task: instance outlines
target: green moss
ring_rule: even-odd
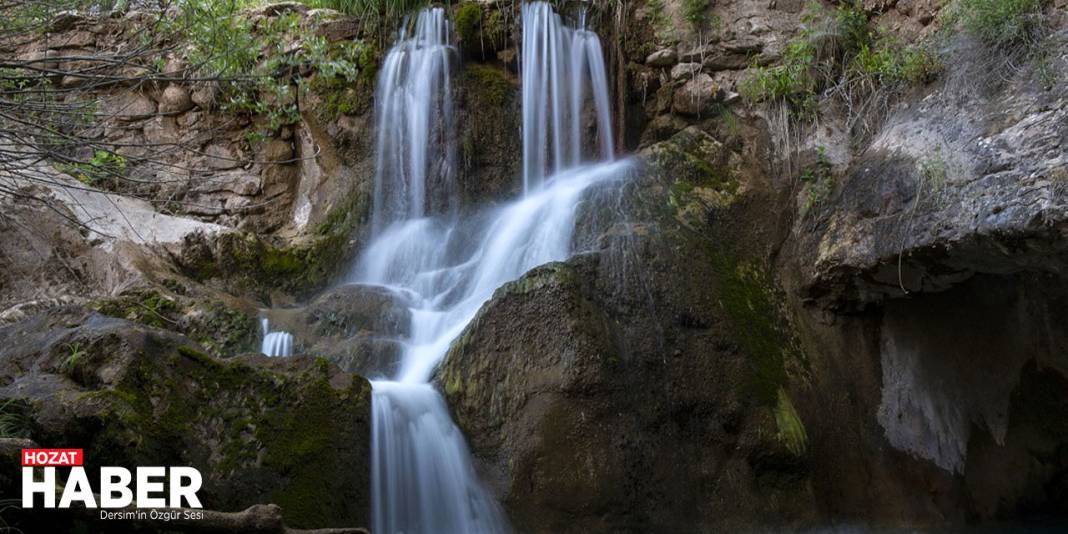
[[[336,390],[329,382],[334,369],[325,359],[312,362],[298,374],[275,373],[234,360],[218,360],[192,346],[176,344],[170,338],[149,333],[140,341],[143,345],[114,386],[81,394],[76,399],[89,433],[85,438],[87,452],[100,462],[118,465],[145,465],[188,464],[215,475],[206,478],[207,496],[215,506],[237,507],[248,504],[231,499],[255,499],[259,502],[276,502],[286,510],[287,522],[297,527],[339,526],[363,512],[346,500],[364,489],[360,476],[349,467],[361,463],[352,456],[363,453],[358,439],[365,431],[361,413],[370,413],[368,383],[355,377],[348,389]],[[265,486],[278,489],[273,495],[258,495]],[[240,495],[231,495],[229,483],[237,483]],[[109,347],[92,345],[94,350],[105,352]]]
[[[456,31],[461,41],[466,44],[478,42],[479,36],[479,27],[482,15],[482,10],[479,4],[475,2],[465,2],[460,4],[456,11],[455,18],[455,23]]]
[[[101,314],[132,321],[158,328],[168,328],[174,326],[177,322],[177,313],[180,308],[174,299],[153,290],[133,290],[112,298],[103,299],[94,303],[92,307]]]
[[[509,295],[525,295],[551,285],[556,285],[566,288],[575,288],[577,281],[575,273],[565,262],[554,262],[536,268],[519,279],[504,285],[496,290],[492,298],[496,299]]]
[[[235,232],[219,235],[214,247],[215,251],[206,253],[207,259],[199,259],[198,269],[187,269],[187,274],[200,279],[220,278],[244,290],[261,291],[265,296],[277,290],[299,293],[310,292],[326,284],[351,248],[351,236],[368,217],[370,204],[366,194],[355,189],[344,202],[329,210],[323,221],[307,239],[293,246],[277,247],[263,241],[256,234]]]
[[[255,234],[234,232],[217,236],[216,249],[210,260],[211,269],[186,270],[191,277],[200,277],[207,273],[210,278],[219,278],[243,290],[260,291],[266,296],[277,290],[299,293],[309,292],[326,284],[350,248],[349,236],[340,232],[327,235],[314,235],[303,242],[290,247],[276,247],[262,241]]]
[[[229,356],[253,349],[258,335],[258,325],[253,317],[240,311],[229,308],[220,302],[194,298],[166,295],[154,290],[133,290],[114,297],[97,300],[91,307],[102,314],[184,334],[203,345],[213,355],[221,357]]]
[[[326,474],[333,473],[342,468],[334,451],[338,442],[347,438],[345,431],[338,426],[337,410],[337,395],[324,375],[309,384],[301,394],[301,403],[288,409],[283,417],[264,420],[257,428],[256,437],[264,444],[263,464],[287,475],[287,484],[273,494],[272,500],[286,511],[287,522],[298,527],[320,526],[324,517],[333,517],[342,497],[328,481]]]
[[[488,105],[496,107],[505,105],[516,92],[516,86],[503,69],[472,63],[465,66],[465,74],[469,80],[468,89],[472,91],[476,106]]]
[[[367,221],[370,213],[370,199],[362,191],[354,190],[344,201],[327,213],[323,220],[315,229],[316,234],[322,236],[349,236],[357,229],[359,225]]]
[[[181,345],[177,347],[178,353],[185,357],[203,364],[213,364],[214,362],[210,356],[198,350],[188,346]]]
[[[803,454],[807,445],[807,433],[803,423],[800,419],[785,389],[781,388],[778,391],[778,399],[774,411],[775,419],[778,431],[776,437],[782,443],[794,454],[799,456]]]
[[[269,247],[264,249],[263,255],[260,259],[260,268],[264,274],[271,277],[282,276],[288,276],[296,274],[306,268],[306,266],[299,250],[287,249],[278,249]]]
[[[725,253],[721,253],[715,258],[719,292],[719,305],[730,320],[732,337],[750,358],[751,375],[747,387],[754,399],[765,406],[776,406],[779,402],[779,391],[788,382],[787,365],[792,360],[804,362],[804,355],[796,345],[786,320],[779,308],[773,283],[767,272],[751,264],[738,262]]]
[[[707,134],[695,128],[687,128],[666,142],[659,143],[651,147],[650,162],[656,170],[672,177],[675,181],[688,183],[691,187],[699,187],[716,189],[726,193],[737,192],[738,180],[727,164],[727,152],[722,145]]]
[[[718,142],[705,133],[695,128],[688,128],[666,141],[652,146],[647,160],[654,171],[664,178],[672,180],[666,199],[668,212],[687,227],[696,228],[703,224],[709,209],[727,207],[735,200],[740,184],[735,172],[728,162],[728,151]]]

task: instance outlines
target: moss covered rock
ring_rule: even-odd
[[[794,406],[794,366],[804,366],[772,275],[758,263],[711,238],[707,214],[714,208],[702,203],[699,218],[680,217],[670,201],[681,178],[723,194],[740,187],[727,168],[691,165],[693,160],[720,162],[727,151],[704,133],[689,132],[648,154],[621,192],[601,191],[586,200],[579,241],[591,243],[592,250],[567,261],[539,267],[499,289],[453,345],[437,378],[491,485],[500,495],[516,528],[524,532],[641,530],[732,531],[762,525],[801,525],[817,514],[807,461],[808,440],[804,416]],[[625,211],[628,221],[598,228],[598,221],[620,219],[595,216],[602,207]],[[733,209],[732,200],[718,209]]]
[[[169,280],[169,293],[159,289],[133,289],[114,297],[101,298],[90,306],[102,314],[180,333],[201,345],[210,354],[217,357],[227,357],[256,350],[259,334],[259,327],[254,317],[245,311],[233,308],[220,301],[207,298],[192,298],[181,294],[185,290],[177,281]]]
[[[410,323],[409,302],[401,295],[380,286],[349,284],[333,288],[323,293],[305,306],[270,310],[267,314],[272,329],[284,330],[294,335],[294,352],[298,354],[311,354],[323,357],[338,365],[343,370],[360,374],[375,373],[388,375],[397,366],[402,349],[401,339],[407,336]]]
[[[307,236],[295,243],[282,246],[271,245],[256,234],[245,232],[230,232],[208,237],[201,233],[189,234],[184,240],[180,254],[176,258],[176,262],[185,274],[194,279],[219,285],[226,290],[251,293],[267,301],[273,292],[279,291],[294,294],[306,294],[325,285],[336,272],[342,262],[351,252],[350,236],[331,225],[323,227],[325,232]]]
[[[360,377],[342,372],[325,360],[309,358],[268,358],[252,354],[218,361],[188,338],[125,320],[105,316],[82,308],[65,308],[0,329],[0,335],[11,342],[0,348],[0,396],[25,403],[28,433],[41,447],[83,447],[90,472],[96,466],[192,465],[200,470],[205,482],[198,496],[206,508],[236,512],[256,503],[278,503],[290,525],[300,527],[352,526],[368,524],[370,384]]]

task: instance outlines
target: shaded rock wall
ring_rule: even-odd
[[[176,334],[72,307],[36,316],[0,329],[5,345],[0,351],[0,395],[22,410],[23,427],[17,430],[44,447],[84,447],[91,478],[96,465],[190,465],[200,469],[205,483],[198,495],[208,509],[238,511],[257,503],[279,503],[289,525],[304,527],[359,525],[368,523],[370,385],[362,378],[340,372],[325,361],[308,358],[271,359],[252,355],[221,361],[202,353],[197,345]],[[47,517],[29,516],[26,525],[40,527]]]

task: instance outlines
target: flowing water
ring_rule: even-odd
[[[261,321],[261,329],[262,335],[261,352],[267,356],[276,357],[287,357],[292,355],[294,338],[290,333],[283,331],[270,331],[268,319],[264,318]]]
[[[578,14],[578,29],[568,28],[549,3],[529,2],[522,5],[522,53],[520,70],[522,77],[523,182],[525,193],[538,188],[546,176],[578,165],[584,158],[584,118],[587,107],[587,87],[591,92],[600,159],[609,159],[614,155],[607,81],[601,45],[597,34],[585,28],[585,9]]]
[[[372,382],[372,490],[374,531],[384,533],[454,532],[458,533],[503,532],[510,530],[500,506],[478,481],[462,434],[452,422],[443,399],[429,382],[449,347],[497,288],[539,265],[567,258],[572,252],[572,238],[585,194],[593,185],[619,176],[626,162],[579,166],[585,159],[608,160],[613,152],[607,105],[608,99],[599,39],[592,31],[568,29],[548,4],[538,2],[523,5],[523,81],[524,197],[502,207],[459,217],[454,210],[452,110],[448,77],[455,50],[448,44],[448,24],[441,8],[424,9],[418,16],[412,35],[401,32],[382,69],[377,93],[378,161],[375,189],[373,240],[356,263],[349,281],[389,287],[412,309],[410,330],[396,375]],[[587,105],[587,88],[591,88],[600,143],[593,158],[583,158],[581,117]]]
[[[437,213],[450,213],[456,208],[455,172],[455,151],[450,73],[457,56],[455,47],[450,44],[449,29],[444,8],[432,8],[419,12],[410,35],[407,21],[402,26],[397,42],[387,54],[379,74],[375,103],[377,137],[376,142],[376,172],[372,230],[376,235],[390,223]]]

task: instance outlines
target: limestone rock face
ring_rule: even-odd
[[[198,495],[205,508],[237,512],[253,504],[276,503],[284,509],[287,523],[303,527],[339,526],[368,523],[370,384],[364,379],[350,375],[323,361],[310,358],[270,358],[249,355],[221,361],[207,355],[188,339],[162,330],[104,316],[73,306],[0,328],[0,337],[7,341],[0,349],[0,396],[20,407],[32,425],[20,430],[42,447],[84,447],[86,465],[191,465],[200,469],[205,481]]]
[[[1068,271],[1068,157],[1063,147],[1068,134],[1068,89],[1062,83],[1047,90],[1026,70],[1018,70],[1002,91],[986,92],[975,88],[1001,81],[979,77],[968,65],[976,64],[975,52],[959,48],[944,79],[923,101],[896,109],[862,157],[854,162],[839,192],[818,216],[814,232],[799,235],[813,268],[803,282],[807,296],[829,306],[848,307],[921,293],[942,291],[977,274],[1007,274],[1031,270],[1064,276]],[[1051,38],[1052,48],[1068,49],[1068,37]]]

